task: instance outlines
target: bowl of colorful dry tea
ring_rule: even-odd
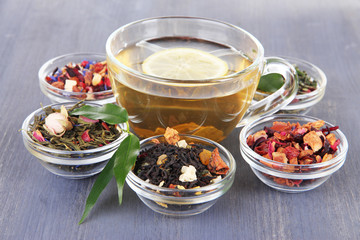
[[[22,135],[24,144],[28,151],[39,160],[39,161],[46,169],[55,174],[67,178],[78,179],[93,176],[101,171],[127,135],[127,124],[116,124],[119,122],[126,122],[128,119],[115,123],[102,113],[111,111],[117,114],[121,119],[123,109],[113,104],[98,105],[94,103],[70,102],[61,104],[54,104],[40,108],[29,115],[24,121],[22,125]],[[88,112],[92,111],[91,119],[83,115],[84,110]]]
[[[56,57],[45,62],[41,67],[38,74],[40,87],[41,91],[50,99],[52,103],[60,103],[78,101],[83,100],[87,102],[94,102],[100,104],[111,103],[115,103],[115,99],[113,95],[112,88],[108,75],[106,58],[104,54],[92,53],[73,53]]]
[[[244,159],[250,166],[255,175],[265,184],[277,190],[290,193],[296,193],[311,190],[323,184],[330,176],[341,168],[345,161],[348,149],[348,143],[344,134],[340,131],[338,127],[317,118],[303,115],[280,114],[267,117],[261,118],[249,124],[243,128],[240,134],[240,150]]]
[[[145,139],[140,142],[140,152],[137,158],[133,170],[128,173],[126,180],[127,184],[134,190],[142,201],[150,208],[159,213],[172,216],[189,216],[201,213],[215,204],[216,200],[229,190],[234,180],[236,166],[235,161],[230,152],[218,143],[204,138],[190,135],[178,135],[176,130],[168,128],[164,135],[156,136]]]

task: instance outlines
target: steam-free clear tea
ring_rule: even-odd
[[[145,73],[141,78],[119,69],[110,64],[110,77],[118,103],[128,111],[131,126],[139,137],[144,138],[163,133],[167,127],[171,127],[182,133],[189,133],[220,141],[226,137],[236,126],[246,111],[253,97],[260,76],[259,69],[255,68],[244,75],[236,76],[236,74],[252,64],[251,60],[241,52],[229,46],[208,41],[192,38],[168,37],[150,40],[144,40],[120,50],[116,58],[128,67],[144,74],[144,63],[148,63],[152,56],[159,53],[165,55],[157,58],[163,57],[164,61],[158,63],[159,68],[163,67],[163,76],[159,76],[165,81],[151,81],[152,77]],[[200,63],[198,67],[189,66],[193,72],[191,77],[185,76],[176,77],[173,73],[166,72],[173,60],[166,56],[170,52],[184,58],[183,63],[176,65],[180,68],[195,57],[191,56],[186,60],[187,50],[190,54],[194,52],[200,52],[212,62],[219,64],[206,71],[207,66]],[[221,83],[207,79],[215,78],[208,72],[219,65],[219,69],[214,73],[216,78],[221,78],[225,81]],[[165,80],[168,73],[171,79],[175,80],[170,83]],[[215,74],[225,71],[223,65],[226,65],[226,71],[220,76]],[[229,82],[227,78],[233,78]]]

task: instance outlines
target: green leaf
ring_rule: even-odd
[[[71,115],[81,115],[94,120],[102,120],[110,124],[117,124],[126,122],[128,119],[128,114],[126,110],[126,109],[114,104],[109,103],[99,107],[85,105],[70,112]]]
[[[118,151],[122,154],[116,157],[114,164],[114,174],[117,182],[118,192],[119,204],[123,203],[122,202],[123,188],[125,181],[127,175],[135,163],[137,156],[139,152],[140,145],[139,140],[136,136],[130,133],[128,137],[125,139],[123,141],[119,147]]]
[[[117,181],[119,201],[120,205],[122,202],[122,197],[123,187],[127,175],[130,170],[135,163],[140,147],[139,140],[136,136],[130,133],[122,142],[105,167],[99,175],[92,188],[87,199],[84,212],[79,224],[83,222],[88,215],[95,204],[100,195],[110,181],[114,175]]]
[[[85,209],[83,213],[83,215],[79,223],[80,224],[83,222],[90,212],[91,210],[94,206],[97,200],[100,195],[112,178],[114,174],[113,169],[115,159],[118,151],[116,151],[112,157],[110,159],[105,167],[99,175],[94,184],[90,192],[86,201]]]
[[[284,78],[281,74],[277,73],[269,73],[269,74],[261,76],[257,89],[258,90],[259,90],[266,93],[272,93],[276,91],[282,87],[284,83]]]

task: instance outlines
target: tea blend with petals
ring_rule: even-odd
[[[266,162],[260,159],[260,162],[272,168],[289,172],[303,172],[305,169],[296,167],[295,165],[304,165],[322,163],[330,160],[335,157],[340,140],[331,132],[338,129],[338,126],[330,128],[328,127],[324,127],[325,122],[321,120],[313,122],[310,122],[303,125],[296,123],[274,122],[272,126],[263,128],[265,129],[248,136],[247,141],[248,146],[260,155],[268,159],[281,163],[279,164]],[[269,175],[276,183],[291,186],[298,186],[304,182],[301,180],[294,180],[281,178]],[[285,166],[281,164],[290,164]]]
[[[158,186],[171,188],[186,189],[205,186],[220,180],[224,177],[229,169],[225,162],[221,159],[217,148],[213,151],[206,150],[204,147],[198,144],[188,143],[184,140],[181,140],[176,130],[167,128],[165,135],[166,143],[161,143],[155,139],[154,146],[142,151],[137,158],[137,160],[133,172],[143,180]]]
[[[121,129],[117,127],[117,125],[108,124],[101,120],[93,120],[80,115],[68,115],[68,113],[84,105],[83,103],[79,103],[67,111],[62,105],[61,110],[48,107],[44,109],[45,115],[34,116],[34,122],[30,126],[28,133],[33,140],[47,147],[60,150],[77,151],[97,148],[112,142],[117,139],[118,139],[121,134]]]

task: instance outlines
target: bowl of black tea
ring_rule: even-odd
[[[24,121],[22,125],[22,135],[24,144],[27,150],[48,170],[56,175],[72,179],[79,179],[92,176],[102,171],[106,164],[127,134],[122,130],[126,128],[125,124],[115,125],[107,123],[101,120],[93,120],[82,116],[71,114],[74,110],[84,105],[84,103],[69,102],[49,105],[38,109],[29,115]],[[93,103],[85,103],[89,106],[101,107],[101,105]]]
[[[134,190],[142,201],[150,208],[156,212],[167,215],[174,216],[189,216],[198,214],[203,212],[215,204],[216,200],[226,193],[233,184],[236,167],[235,160],[229,151],[219,144],[206,138],[190,135],[178,135],[176,130],[168,129],[165,134],[145,139],[140,142],[140,152],[138,156],[133,170],[128,173],[126,180],[127,184]]]

